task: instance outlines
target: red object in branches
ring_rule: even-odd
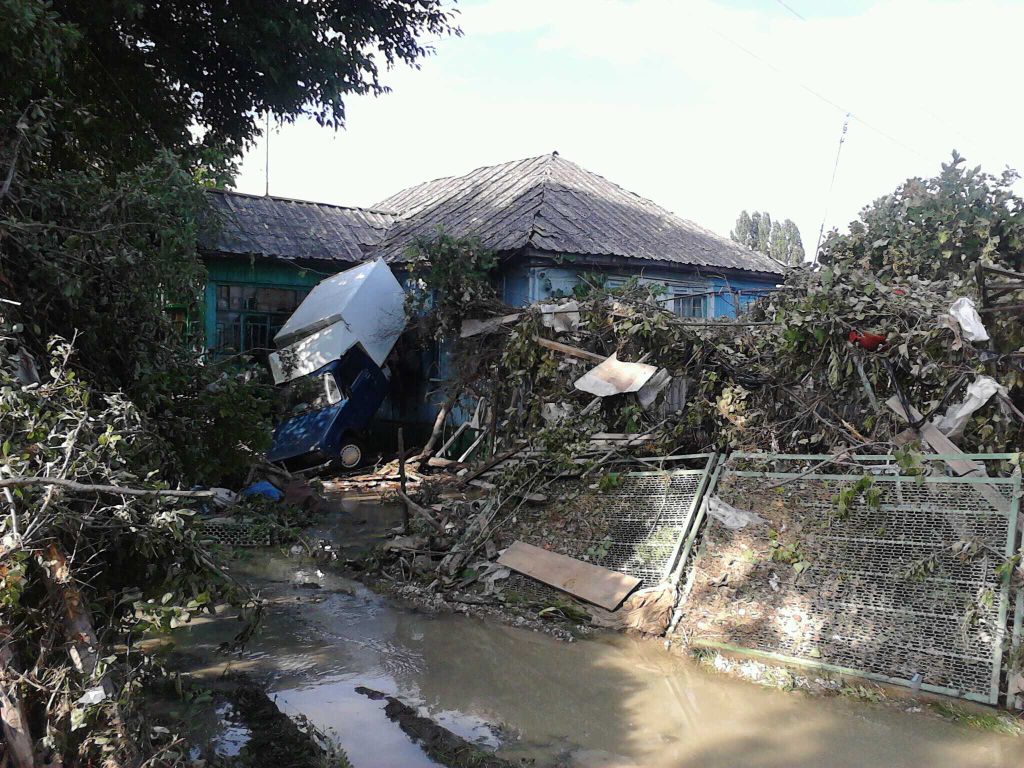
[[[874,351],[886,343],[887,338],[885,335],[870,333],[864,333],[853,330],[848,333],[848,339],[851,344],[858,344],[864,349],[868,351]]]

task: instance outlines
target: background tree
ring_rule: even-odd
[[[734,230],[730,234],[731,239],[753,250],[769,255],[785,264],[798,265],[804,261],[805,253],[798,227],[791,219],[773,222],[769,213],[756,211],[750,214],[744,209],[739,216]]]

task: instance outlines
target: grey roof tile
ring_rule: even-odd
[[[439,229],[455,237],[475,236],[490,249],[507,252],[527,248],[550,254],[616,257],[709,268],[726,268],[782,275],[782,264],[705,229],[554,154],[480,168],[468,174],[419,184],[393,195],[369,210],[215,190],[209,195],[220,226],[202,236],[200,245],[209,252],[354,263],[378,254],[391,262],[406,260],[410,246],[418,237],[431,238]]]
[[[501,252],[526,247],[550,253],[621,257],[712,268],[726,268],[782,275],[784,267],[773,259],[726,239],[554,154],[480,168],[464,176],[443,178],[411,187],[380,202],[375,208],[396,212],[397,218],[375,251],[390,261],[406,260],[409,246],[418,237],[430,237],[440,229],[450,235],[478,237],[484,246]]]
[[[306,259],[355,263],[364,260],[374,246],[379,243],[394,216],[381,211],[294,200],[285,198],[256,196],[221,190],[211,190],[209,197],[216,221],[200,237],[200,247],[209,252],[289,259]]]

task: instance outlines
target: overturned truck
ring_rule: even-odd
[[[331,463],[348,470],[362,464],[366,453],[366,430],[388,393],[389,377],[383,365],[405,326],[404,291],[384,261],[378,258],[321,281],[293,313],[274,339],[278,350],[269,356],[275,383],[290,387],[293,414],[276,427],[268,459],[296,468]]]

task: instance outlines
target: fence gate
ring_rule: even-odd
[[[711,453],[675,457],[701,466],[697,468],[621,473],[617,487],[602,492],[586,494],[588,534],[560,540],[554,551],[639,578],[642,582],[641,587],[651,587],[669,579],[676,567],[686,536],[690,533],[699,505],[708,486],[718,456]],[[535,600],[547,600],[558,596],[557,590],[513,573],[509,583],[514,591]],[[528,543],[544,547],[549,545],[540,532],[521,536]],[[567,481],[567,488],[578,481]]]
[[[732,531],[711,518],[692,576],[693,585],[684,609],[684,626],[694,645],[724,648],[767,658],[895,683],[992,704],[999,703],[1003,661],[1019,643],[1022,616],[1020,594],[1014,611],[1010,604],[1010,559],[1018,549],[1017,521],[1020,492],[1020,469],[1008,477],[948,477],[942,474],[903,476],[893,457],[858,456],[838,464],[827,464],[831,457],[735,453],[729,458],[712,493],[734,507],[758,513],[766,522]],[[989,462],[1015,460],[1016,454],[981,454],[966,457]]]

